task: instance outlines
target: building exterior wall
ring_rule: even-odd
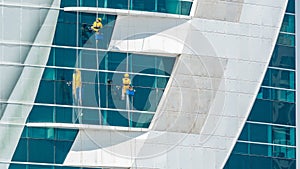
[[[278,168],[296,168],[296,98],[296,87],[295,83],[296,71],[296,57],[295,52],[296,48],[295,41],[295,1],[289,1],[286,12],[276,44],[268,69],[261,86],[259,93],[242,132],[228,161],[225,168],[265,168],[269,167]],[[244,161],[239,163],[236,161]]]
[[[280,164],[287,164],[291,168],[295,167],[296,142],[295,137],[296,128],[295,117],[295,67],[285,67],[277,64],[275,58],[285,46],[293,54],[295,43],[293,12],[284,15],[288,0],[269,0],[209,1],[205,0],[183,1],[160,0],[146,1],[134,0],[128,1],[114,0],[94,1],[80,0],[76,1],[64,0],[52,0],[40,2],[1,0],[0,5],[1,9],[0,80],[0,146],[4,153],[0,153],[0,168],[19,169],[23,168],[68,169],[107,168],[197,168],[256,167],[243,163],[243,167],[231,164],[240,144],[255,145],[267,146],[267,156],[274,157],[282,151],[288,152]],[[273,122],[252,120],[258,103],[267,99],[289,108],[288,121],[277,118],[279,123]],[[128,72],[135,92],[133,96],[121,97],[123,90],[122,78]],[[254,126],[257,132],[266,127],[266,132],[274,137],[260,137],[258,141],[252,140],[250,133],[244,140],[245,130]],[[100,34],[101,40],[94,40],[98,35],[88,28],[98,17],[102,18],[103,27]],[[285,143],[277,139],[285,136]],[[16,23],[22,27],[10,27]],[[265,95],[269,92],[280,95]],[[256,153],[248,152],[247,157]]]

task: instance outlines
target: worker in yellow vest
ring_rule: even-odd
[[[125,98],[126,91],[130,88],[131,82],[130,77],[129,79],[129,75],[130,74],[126,73],[124,74],[124,78],[122,78],[123,87],[122,88],[122,95],[121,99],[124,100]]]
[[[81,78],[81,73],[79,69],[76,69],[74,73],[73,74],[73,80],[72,87],[73,95],[75,103],[77,106],[81,106],[82,105],[81,94],[81,89],[82,85]]]

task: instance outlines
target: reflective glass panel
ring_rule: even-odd
[[[277,40],[277,44],[280,45],[291,46],[295,46],[295,35],[289,34],[279,33],[278,39]]]
[[[285,14],[281,28],[280,32],[281,31],[282,32],[295,33],[295,15],[293,15]]]
[[[253,121],[271,123],[289,125],[291,125],[295,126],[295,104],[293,103],[282,102],[274,101],[270,100],[256,99],[248,119],[249,121]]]
[[[280,45],[276,45],[270,62],[270,66],[284,68],[291,69],[295,69],[295,48],[293,47],[284,46]]]
[[[262,86],[269,86],[281,88],[291,89],[295,89],[295,73],[294,71],[290,71],[274,69],[269,68],[266,73],[263,81]]]
[[[265,99],[277,101],[283,101],[288,102],[295,103],[295,91],[286,90],[282,90],[270,88],[267,88],[261,87],[257,96],[258,99]]]
[[[274,126],[262,124],[246,123],[243,130],[241,136],[240,134],[239,140],[255,142],[259,142],[277,144],[293,146],[295,146],[295,128],[287,127]]]

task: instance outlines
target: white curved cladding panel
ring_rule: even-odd
[[[182,52],[183,46],[184,41],[186,37],[188,27],[187,21],[189,20],[183,19],[163,18],[153,17],[131,16],[118,16],[115,25],[112,37],[110,44],[109,49],[116,51],[127,51],[147,53],[151,53],[174,54],[178,54]]]
[[[2,31],[0,37],[2,44],[0,46],[1,50],[0,55],[0,63],[15,63],[20,64],[24,63],[30,49],[30,46],[25,46],[9,45],[4,43],[15,43],[13,44],[23,43],[33,43],[38,33],[40,28],[44,21],[48,12],[48,9],[30,8],[24,8],[16,6],[5,6],[5,4],[2,8],[2,14],[0,19]],[[19,68],[12,69],[4,66],[1,68],[1,72],[6,72],[5,76],[1,75],[0,78],[1,83],[0,87],[1,99],[5,101],[8,100],[13,88],[16,84],[23,69]],[[9,1],[9,4],[17,3],[17,1]],[[32,1],[31,5],[37,5],[40,3],[36,2],[34,4]],[[47,6],[51,5],[52,0],[51,0]],[[0,120],[2,115],[0,111]]]
[[[147,133],[143,132],[135,131],[99,130],[87,129],[80,129],[75,141],[63,164],[65,165],[78,166],[109,167],[122,167],[129,168],[132,164],[134,160],[133,156],[134,157],[138,157],[139,151],[143,145],[143,143],[147,137]]]
[[[8,105],[5,110],[1,120],[0,137],[0,143],[1,152],[0,157],[1,161],[10,161],[17,145],[26,120],[28,115],[32,108],[32,106],[12,105]],[[22,72],[8,100],[16,100],[29,103],[33,103],[35,99],[39,85],[43,72],[44,68],[37,68],[25,67]],[[51,45],[53,40],[57,21],[59,10],[49,10],[44,23],[41,27],[37,34],[33,43],[42,43],[46,45]],[[25,64],[32,63],[30,64],[46,65],[49,55],[51,47],[32,47],[28,53],[24,62]],[[60,3],[60,0],[54,0],[52,7],[57,8]],[[20,110],[23,113],[20,116]]]
[[[218,169],[224,166],[242,129],[250,111],[268,65],[277,37],[287,1],[283,0],[276,2],[278,8],[274,6],[272,0],[264,0],[262,4],[257,2],[258,9],[264,9],[257,20],[251,18],[247,19],[246,14],[256,16],[256,9],[249,4],[241,3],[243,7],[238,20],[228,17],[231,22],[221,21],[217,18],[204,19],[195,18],[178,26],[173,21],[174,28],[158,26],[157,32],[173,32],[167,36],[185,38],[182,44],[182,54],[179,58],[160,104],[150,127],[150,131],[143,135],[142,139],[134,138],[120,144],[131,146],[139,149],[131,156],[134,160],[131,168],[194,168],[198,166],[209,169]],[[154,18],[135,19],[126,18],[129,23],[123,23],[124,28],[118,26],[114,31],[112,49],[115,44],[122,43],[126,46],[118,45],[124,50],[143,51],[140,46],[131,48],[131,41],[123,42],[121,38],[127,35],[138,35],[153,29],[147,23],[156,23],[147,21]],[[108,160],[103,155],[101,161],[92,161],[93,164],[105,164],[109,166],[123,166],[124,164],[113,160],[120,158],[119,144],[112,144],[108,148],[114,156],[108,156]],[[68,155],[69,162],[79,164],[74,160],[87,159],[92,151],[94,155],[106,151],[107,147],[98,146],[95,150],[76,152],[72,150]],[[109,137],[112,138],[119,133],[110,132]],[[122,153],[131,153],[132,149],[125,149]],[[214,11],[219,8],[213,6],[207,11]],[[82,141],[78,138],[74,141],[77,145]],[[160,24],[166,24],[170,20],[166,19]],[[81,162],[88,165],[91,160]],[[129,27],[137,24],[138,29]],[[144,40],[151,36],[139,37]],[[230,11],[230,2],[226,8]],[[84,144],[81,144],[83,148],[87,149]],[[185,29],[179,29],[182,25]],[[153,37],[161,35],[157,33]],[[94,139],[88,138],[89,142]],[[127,162],[132,160],[127,158]]]

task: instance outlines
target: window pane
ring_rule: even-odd
[[[29,127],[28,129],[28,133],[30,138],[43,139],[47,139],[51,140],[55,139],[55,137],[54,128],[43,128],[33,127]]]
[[[257,121],[271,123],[289,125],[294,125],[295,127],[295,104],[293,103],[281,102],[268,100],[256,99],[256,100],[249,116],[248,120],[251,121]]]
[[[295,33],[295,16],[293,15],[285,14],[281,28],[280,32],[281,31],[284,32]]]
[[[19,141],[19,142],[13,156],[12,160],[15,161],[27,162],[27,154],[28,146],[27,139],[23,138],[22,137]],[[13,166],[13,168],[18,168],[18,166]]]
[[[269,86],[283,88],[291,89],[295,89],[295,72],[291,71],[281,70],[273,69],[269,68],[267,71],[262,84],[264,86]]]
[[[283,90],[267,88],[261,87],[259,92],[257,96],[258,99],[267,99],[277,101],[283,101],[288,102],[295,103],[295,92],[293,91],[287,90]]]
[[[295,0],[289,0],[288,3],[286,11],[288,13],[295,13]]]
[[[50,163],[54,163],[54,141],[38,139],[30,139],[29,142],[29,162],[33,162]]]
[[[270,66],[285,68],[290,69],[295,69],[295,48],[293,47],[284,46],[280,45],[276,45],[270,62]]]
[[[295,46],[295,35],[280,33],[279,34],[278,39],[276,43],[279,45],[291,46]]]

